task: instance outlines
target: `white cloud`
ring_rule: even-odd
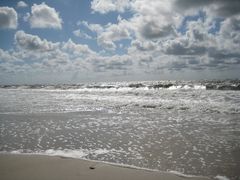
[[[16,29],[17,27],[17,23],[18,17],[16,12],[13,8],[7,7],[0,7],[0,28],[12,29]]]
[[[154,42],[150,41],[145,41],[135,40],[131,42],[132,47],[128,50],[134,50],[135,48],[139,51],[148,51],[155,50],[156,48],[156,44]]]
[[[37,51],[51,51],[57,48],[59,44],[60,43],[54,43],[50,42],[45,39],[41,39],[37,36],[29,34],[27,34],[23,31],[17,31],[15,35],[15,40],[18,47],[26,50]]]
[[[208,31],[210,28],[210,26],[209,25],[205,23],[200,20],[196,20],[198,21],[191,21],[187,23],[186,28],[189,30],[186,32],[186,36],[191,40],[189,41],[194,41],[201,42],[205,40],[206,40],[206,39],[208,35]]]
[[[116,49],[117,46],[116,46],[114,42],[117,41],[124,39],[128,39],[131,38],[130,33],[130,31],[125,20],[119,19],[119,23],[117,24],[109,24],[105,25],[95,24],[88,23],[87,21],[81,21],[76,24],[81,25],[82,25],[87,28],[91,31],[97,34],[97,41],[98,45],[104,48],[104,49],[112,51]],[[74,31],[75,35],[77,35],[81,32],[78,31]]]
[[[234,16],[230,18],[225,19],[221,24],[222,25],[219,33],[222,41],[224,41],[226,42],[221,45],[226,46],[231,46],[231,49],[234,49],[238,51],[240,42],[240,14],[235,16]]]
[[[63,78],[67,78],[70,73],[78,72],[80,77],[85,78],[86,73],[89,73],[91,77],[95,78],[95,77],[99,78],[99,73],[108,72],[101,74],[105,77],[108,77],[113,71],[122,74],[122,72],[131,69],[133,65],[131,57],[127,55],[104,56],[99,53],[95,52],[88,47],[88,45],[75,43],[70,39],[66,42],[62,42],[54,43],[49,41],[45,39],[41,39],[39,36],[25,33],[24,31],[17,31],[15,35],[15,48],[11,52],[5,51],[0,49],[0,65],[1,73],[6,73],[16,76],[13,74],[18,74],[22,72],[26,74],[37,73],[39,77],[45,77],[45,75],[52,75]],[[22,62],[17,64],[16,62]],[[64,74],[64,77],[60,76]]]
[[[238,52],[240,39],[239,26],[239,18],[237,14],[240,12],[238,6],[234,8],[239,2],[234,0],[230,3],[223,0],[216,1],[212,0],[195,1],[187,0],[172,0],[174,1],[164,0],[159,1],[151,0],[135,0],[124,1],[120,9],[114,7],[113,1],[105,0],[92,1],[92,8],[94,12],[107,13],[111,11],[115,11],[122,12],[129,9],[133,14],[131,18],[125,19],[118,17],[116,24],[110,24],[103,26],[99,25],[96,31],[90,26],[91,24],[85,21],[81,23],[97,34],[97,41],[99,45],[105,49],[114,51],[117,47],[115,43],[123,39],[131,39],[131,45],[128,49],[128,55],[139,61],[138,65],[159,69],[181,70],[191,68],[189,69],[200,70],[215,67],[220,69],[231,64],[240,64],[239,54]],[[216,29],[214,33],[209,32],[217,16],[225,19]],[[203,12],[201,16],[198,20],[187,20],[184,25],[182,24],[186,15],[197,16],[199,11]],[[178,32],[182,25],[183,25],[187,32]],[[151,57],[146,59],[137,58],[135,54],[137,54],[141,57]],[[100,64],[99,67],[106,67]],[[219,33],[217,29],[220,29]]]
[[[183,17],[173,11],[172,6],[172,1],[164,0],[159,1],[151,0],[132,1],[121,1],[124,6],[117,6],[120,7],[126,7],[134,13],[133,17],[132,17],[127,20],[118,17],[118,24],[112,26],[112,33],[115,33],[117,29],[121,29],[122,33],[118,33],[122,38],[125,31],[125,35],[129,35],[129,31],[134,31],[136,38],[151,39],[166,38],[164,37],[175,35],[175,27],[180,24]],[[98,11],[105,13],[109,12],[110,10],[115,11],[119,10],[115,8],[109,8],[112,6],[103,6],[106,4],[110,4],[114,2],[112,1],[108,2],[107,0],[96,1],[95,5],[96,4],[102,4],[102,6],[99,5],[97,10],[95,6],[92,6],[93,10]],[[109,26],[107,31],[105,26],[105,32],[110,30]],[[115,5],[117,3],[114,1]],[[108,8],[105,7],[110,7]]]
[[[111,11],[115,11],[124,12],[124,10],[130,7],[130,3],[129,2],[131,1],[127,0],[93,0],[91,3],[91,8],[96,12],[102,13],[103,14],[107,13]]]
[[[196,20],[198,21],[191,21],[186,23],[186,31],[185,35],[178,33],[177,37],[176,37],[172,39],[167,39],[166,41],[162,42],[162,48],[164,52],[165,53],[170,55],[185,56],[192,55],[199,56],[204,55],[207,53],[208,49],[214,45],[214,39],[212,39],[212,37],[208,32],[210,26],[200,20]]]
[[[234,8],[239,2],[235,0],[230,3],[223,0],[216,1],[212,0],[193,1],[189,0],[163,0],[159,1],[153,0],[131,0],[127,1],[99,0],[92,1],[93,12],[107,13],[113,11],[122,12],[130,10],[132,16],[125,19],[118,15],[116,24],[109,23],[105,25],[92,23],[84,21],[80,21],[76,24],[80,27],[72,32],[75,36],[88,39],[92,38],[96,39],[96,43],[104,49],[94,52],[88,45],[74,42],[70,39],[66,42],[62,42],[54,43],[33,35],[20,31],[15,34],[16,48],[10,52],[1,50],[0,51],[1,62],[9,65],[0,65],[10,72],[10,64],[18,59],[22,60],[20,64],[25,64],[24,70],[32,69],[41,72],[49,71],[64,72],[78,72],[80,76],[85,76],[86,71],[90,76],[100,79],[99,74],[106,76],[113,74],[121,75],[124,73],[140,74],[144,77],[150,74],[154,77],[159,77],[159,72],[163,72],[171,74],[173,72],[198,72],[213,69],[221,71],[225,68],[236,68],[240,66],[240,55],[239,51],[240,35],[240,16],[237,11],[239,7]],[[48,6],[44,4],[32,6],[32,14],[27,14],[25,19],[31,22],[34,16],[44,18],[33,11],[33,6],[44,6],[43,10]],[[186,15],[194,16],[194,18],[185,19]],[[199,14],[201,10],[200,18],[196,18]],[[122,48],[119,53],[117,47]],[[60,21],[58,28],[63,24]],[[51,17],[48,23],[52,22]],[[52,11],[57,12],[52,7]],[[39,10],[39,14],[44,13]],[[20,69],[20,65],[15,69]],[[28,60],[32,60],[30,64]]]
[[[82,61],[88,58],[97,56],[95,52],[90,49],[87,45],[74,43],[70,38],[67,42],[59,42],[55,43],[45,40],[47,39],[42,39],[36,35],[27,34],[23,31],[17,31],[15,35],[15,39],[16,49],[11,53],[4,51],[0,49],[0,61],[7,62],[14,62],[22,60],[23,65],[25,61],[29,62],[31,59],[31,64],[27,63],[30,67],[32,66],[37,71],[42,72],[46,70],[54,70],[58,71],[59,70],[66,71],[70,69],[76,69],[81,67],[74,67],[72,62],[77,63],[78,61]],[[92,64],[86,61],[79,64],[84,64],[84,67],[88,67]],[[37,67],[36,65],[37,62]]]
[[[175,0],[173,6],[174,4],[174,9],[178,11],[180,13],[190,13],[192,14],[196,12],[196,10],[202,10],[207,12],[207,14],[212,16],[219,17],[223,17],[223,18],[232,16],[240,13],[240,1],[238,0],[233,0],[229,1],[223,0],[216,0],[218,1],[212,0],[203,0],[199,1],[185,0]]]
[[[62,49],[68,52],[72,53],[76,55],[80,55],[85,56],[91,54],[95,54],[88,46],[88,45],[77,44],[75,43],[70,39],[67,42],[63,43],[62,44]]]
[[[97,43],[98,41],[98,44],[104,48],[104,49],[112,51],[116,50],[116,46],[114,42],[110,40],[106,39],[103,37],[99,37]]]
[[[1,61],[4,62],[16,61],[16,59],[13,55],[12,57],[12,53],[11,55],[8,51],[5,51],[1,49],[0,50],[0,63]]]
[[[23,1],[19,1],[17,4],[18,9],[19,8],[24,8],[29,6]]]
[[[140,1],[136,1],[132,3],[132,7],[136,14],[130,21],[131,21],[133,29],[135,30],[136,34],[139,38],[150,39],[156,39],[163,38],[168,36],[175,35],[175,29],[180,23],[183,17],[178,14],[172,10],[172,1],[166,0],[157,1],[153,0],[142,0]]]
[[[118,41],[124,39],[129,39],[131,38],[129,30],[126,26],[126,24],[124,23],[119,22],[119,24],[111,24],[107,25],[105,29],[100,33],[98,35],[97,40],[98,44],[106,49],[111,50],[115,50],[116,46],[114,43],[116,41]]]
[[[123,1],[101,0],[94,0],[91,7],[95,11],[102,13],[107,13],[111,11],[118,11],[122,12],[127,9],[128,9],[134,13],[133,17],[129,19],[129,23],[133,26],[128,28],[134,29],[137,36],[147,39],[156,39],[165,37],[175,34],[175,30],[181,23],[183,19],[185,14],[196,14],[197,11],[201,10],[206,12],[208,16],[221,17],[227,17],[238,14],[240,13],[240,0],[234,0],[230,2],[223,0],[216,1],[212,0],[193,1],[189,0],[171,0],[173,1],[165,0],[158,1],[152,0],[127,0]]]
[[[62,28],[62,24],[63,22],[59,15],[59,14],[54,8],[50,7],[43,2],[44,3],[38,4],[40,5],[34,4],[31,8],[31,14],[29,18],[28,19],[30,23],[31,28],[47,28],[60,29]]]
[[[76,24],[81,25],[83,25],[84,26],[93,32],[97,33],[98,34],[102,32],[104,28],[102,25],[98,24],[90,24],[86,21],[80,21]]]
[[[53,70],[57,71],[62,70],[63,70],[63,72],[66,67],[64,66],[67,66],[71,64],[71,61],[68,53],[65,52],[60,49],[55,49],[57,50],[48,53],[47,56],[45,56],[41,57],[41,65],[46,69],[53,68]],[[41,56],[40,54],[39,56]]]
[[[30,13],[26,13],[23,17],[23,19],[25,22],[29,22],[28,21],[30,17]]]
[[[104,32],[101,33],[101,37],[102,36],[110,40],[111,39],[113,41],[118,41],[123,39],[127,39],[131,38],[130,36],[130,32],[128,28],[125,23],[121,23],[122,21],[120,23],[116,24],[111,24],[106,27],[108,28],[105,28]]]
[[[115,55],[113,56],[93,56],[89,58],[95,72],[104,72],[113,70],[118,71],[123,71],[131,68],[133,64],[132,59],[132,57],[128,55]]]
[[[130,1],[121,1],[122,4],[117,7],[121,7],[120,10],[110,5],[113,3],[121,3],[119,2],[104,0],[99,1],[93,1],[92,6],[93,10],[102,13],[106,13],[110,11],[123,11],[128,8],[134,13],[133,17],[129,18],[128,20],[118,17],[118,24],[109,24],[102,27],[97,30],[97,41],[99,45],[108,50],[115,50],[116,46],[115,42],[124,39],[132,39],[136,38],[137,41],[155,40],[163,38],[172,37],[176,36],[176,26],[179,25],[182,17],[178,16],[176,13],[172,12],[172,3],[167,0],[158,1],[152,0]],[[91,28],[89,23],[85,22],[85,26]]]
[[[92,37],[84,32],[82,32],[79,28],[78,30],[74,30],[73,33],[75,36],[86,39],[92,39]]]

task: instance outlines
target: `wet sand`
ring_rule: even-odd
[[[105,180],[109,179],[120,180],[124,179],[125,180],[129,179],[134,180],[187,180],[206,180],[209,178],[201,177],[185,177],[171,173],[167,172],[162,172],[139,169],[108,164],[100,162],[91,161],[69,158],[55,156],[31,155],[2,154],[0,156],[0,179],[5,180],[33,180],[31,179],[38,180],[81,180],[79,179],[88,180]]]

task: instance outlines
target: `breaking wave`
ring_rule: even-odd
[[[239,91],[240,89],[240,80],[225,80],[223,81],[149,81],[141,82],[115,82],[101,83],[79,84],[68,84],[46,85],[39,84],[31,85],[0,85],[0,88],[5,89],[36,89],[57,90],[55,89],[64,90],[94,90],[92,89],[101,90],[121,90],[142,89],[147,90],[151,89],[156,90],[165,89],[174,90],[178,89],[189,90],[230,90]]]

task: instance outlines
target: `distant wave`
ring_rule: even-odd
[[[127,89],[138,89],[142,88],[147,89],[153,89],[155,90],[162,89],[177,90],[175,89],[192,90],[230,90],[239,91],[240,89],[240,80],[226,80],[224,81],[154,81],[132,82],[123,82],[107,83],[103,83],[81,84],[68,84],[46,85],[37,84],[33,85],[0,85],[0,88],[5,89],[40,89],[53,90],[57,89],[61,90],[82,89]]]

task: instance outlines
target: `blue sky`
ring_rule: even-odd
[[[240,78],[239,66],[240,60],[240,2],[236,0],[229,2],[222,0],[217,1],[211,0],[206,1],[182,0],[93,0],[71,0],[43,1],[35,0],[29,1],[1,0],[0,7],[0,84],[43,83],[74,83],[98,81],[115,81],[181,79],[215,79]]]

